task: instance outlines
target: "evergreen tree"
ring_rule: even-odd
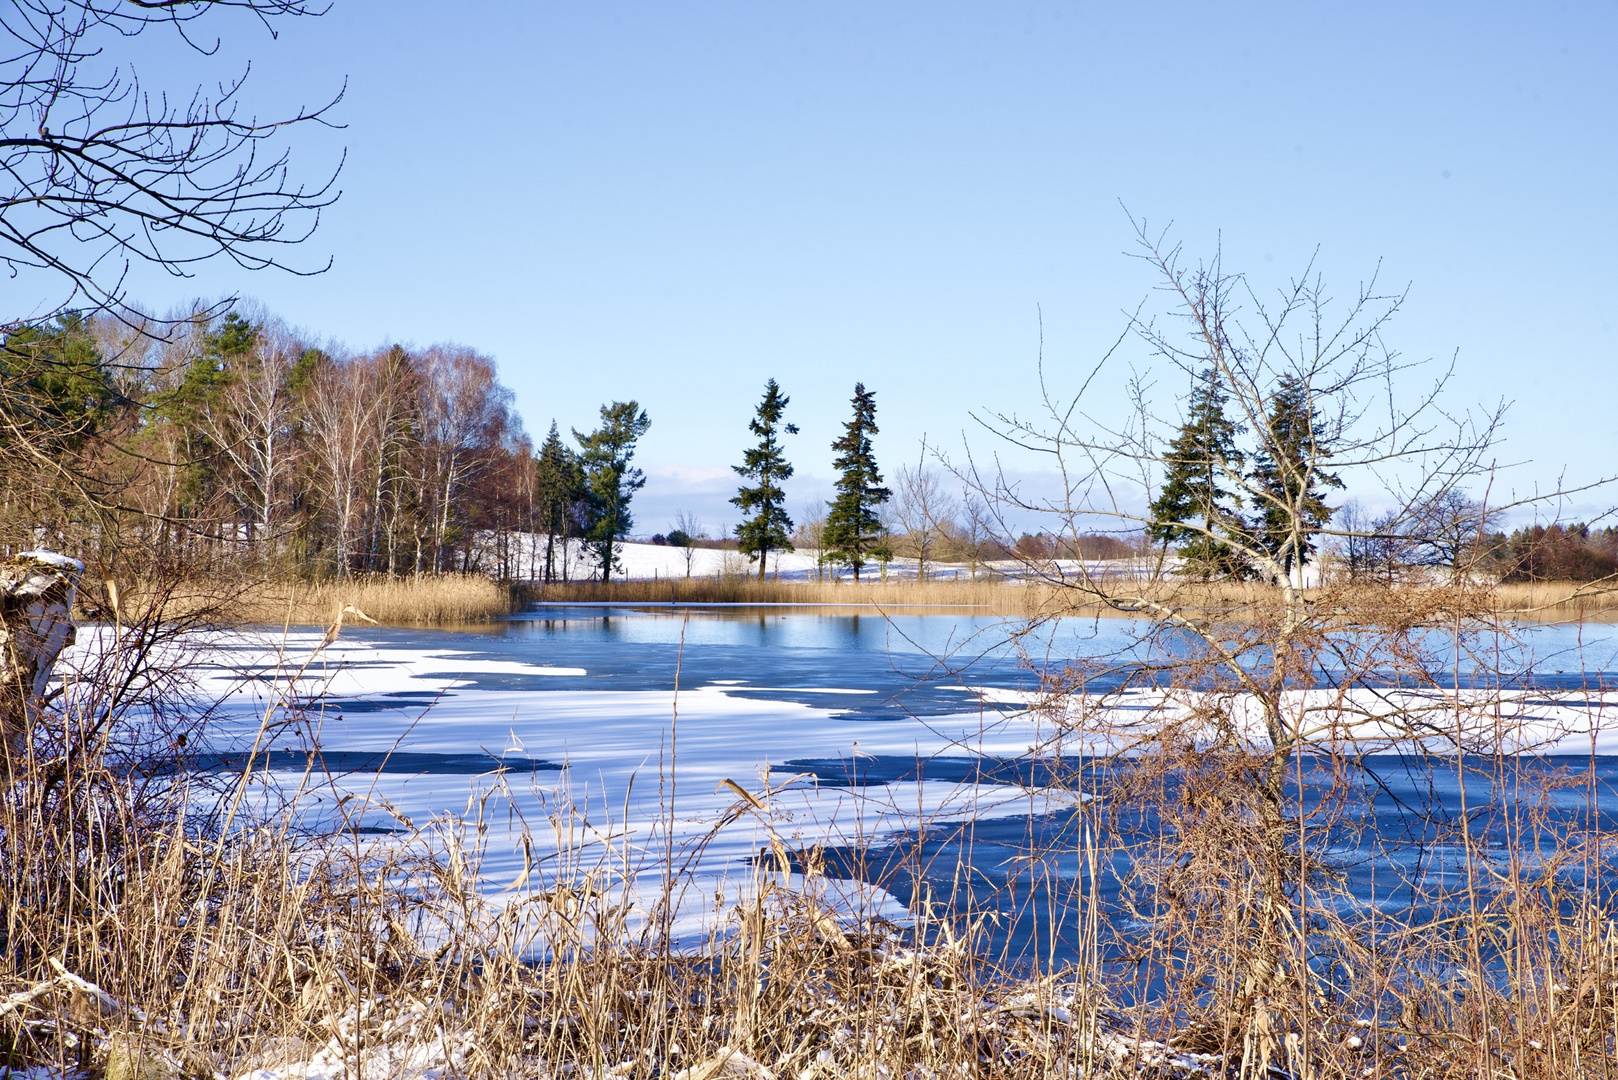
[[[110,416],[119,396],[84,316],[69,310],[48,323],[19,325],[0,333],[0,400],[10,428],[0,431],[0,447],[14,436],[22,436],[40,453],[59,454],[92,438]]]
[[[643,471],[630,465],[637,441],[649,427],[649,418],[634,400],[601,406],[601,425],[589,435],[572,432],[580,447],[578,459],[585,483],[586,520],[583,535],[592,546],[603,582],[610,580],[616,543],[627,535],[634,522],[628,509],[632,496],[646,483]]]
[[[1279,564],[1289,578],[1294,567],[1306,565],[1315,550],[1312,539],[1330,519],[1333,510],[1324,503],[1324,489],[1344,487],[1340,477],[1321,468],[1331,454],[1306,381],[1283,374],[1270,402],[1265,431],[1261,435],[1250,479],[1257,490],[1260,514],[1254,525],[1257,545]]]
[[[1227,478],[1240,476],[1246,459],[1234,441],[1241,429],[1225,415],[1226,393],[1214,368],[1203,372],[1191,394],[1185,420],[1165,455],[1166,470],[1162,487],[1150,507],[1146,533],[1152,540],[1177,547],[1186,572],[1201,577],[1240,577],[1246,572],[1245,561],[1230,542],[1246,537],[1238,496],[1225,487]]]
[[[741,552],[758,562],[760,580],[764,580],[769,552],[773,550],[793,551],[790,539],[794,524],[784,508],[785,493],[779,484],[793,475],[793,466],[787,462],[777,437],[785,407],[791,399],[782,393],[773,377],[767,383],[764,396],[748,429],[759,438],[758,444],[744,453],[744,465],[732,467],[737,474],[753,482],[752,486],[743,485],[731,501],[745,517],[735,530]],[[798,434],[796,425],[784,424],[785,434]]]
[[[836,485],[837,494],[830,504],[823,536],[827,557],[832,561],[845,563],[851,567],[857,583],[867,555],[883,559],[888,555],[877,507],[891,499],[891,491],[884,486],[872,452],[871,439],[879,430],[875,422],[874,392],[868,392],[862,383],[857,383],[852,401],[853,417],[845,426],[844,434],[831,445],[838,455],[833,464],[840,472]]]
[[[556,542],[562,540],[561,558],[565,561],[567,557],[567,539],[576,531],[577,521],[574,511],[583,497],[584,483],[578,460],[561,439],[554,419],[537,455],[535,471],[535,504],[539,520],[546,533],[545,563],[542,578],[547,583],[555,580]]]

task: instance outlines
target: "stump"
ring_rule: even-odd
[[[75,633],[71,617],[74,596],[84,566],[76,560],[50,552],[36,551],[0,558],[0,744],[3,748],[7,776],[27,745],[28,733],[44,705],[53,665],[61,652],[74,641]]]

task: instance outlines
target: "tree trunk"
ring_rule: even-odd
[[[13,776],[27,745],[29,732],[44,705],[52,668],[61,651],[74,641],[71,607],[83,566],[78,561],[41,550],[0,560],[0,728],[7,782]]]

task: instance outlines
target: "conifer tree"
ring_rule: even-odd
[[[852,401],[853,417],[845,426],[844,434],[831,445],[838,455],[834,463],[840,474],[836,484],[837,495],[830,503],[823,535],[827,558],[849,565],[857,583],[867,556],[885,557],[887,553],[877,507],[891,499],[891,491],[884,486],[872,452],[871,439],[879,430],[875,422],[874,392],[867,391],[862,383],[857,383]]]
[[[630,465],[637,441],[649,427],[649,418],[634,400],[601,406],[601,426],[588,435],[573,431],[580,447],[579,460],[585,483],[587,519],[583,533],[591,545],[603,582],[610,580],[617,542],[627,535],[634,522],[628,509],[633,494],[645,485],[645,477],[641,470]]]
[[[574,532],[577,524],[573,511],[583,497],[583,479],[577,458],[560,439],[557,425],[554,419],[537,455],[534,479],[535,489],[535,504],[539,520],[546,533],[545,563],[542,579],[548,583],[555,580],[557,542],[562,541],[561,558],[565,564],[567,557],[567,540]]]
[[[743,485],[730,501],[743,513],[744,519],[735,529],[741,552],[758,562],[759,580],[764,580],[769,552],[773,550],[793,551],[790,539],[794,524],[784,508],[785,493],[779,484],[793,475],[794,469],[786,460],[778,439],[778,430],[792,435],[798,432],[797,425],[780,423],[789,400],[772,377],[767,383],[764,396],[748,428],[760,441],[745,452],[743,465],[732,467],[737,474],[753,482],[752,486]]]
[[[1344,487],[1340,477],[1321,468],[1330,455],[1328,440],[1319,420],[1308,382],[1295,376],[1282,375],[1270,400],[1265,432],[1261,432],[1250,481],[1260,513],[1255,525],[1257,546],[1277,562],[1290,577],[1293,568],[1307,564],[1315,550],[1312,538],[1326,525],[1334,511],[1324,503],[1324,489]]]
[[[1245,561],[1230,542],[1243,539],[1245,532],[1238,495],[1227,489],[1226,482],[1232,478],[1241,479],[1245,458],[1235,441],[1241,429],[1224,414],[1227,397],[1215,369],[1209,368],[1201,374],[1188,402],[1186,418],[1164,457],[1166,469],[1162,487],[1149,509],[1148,537],[1161,543],[1177,545],[1184,571],[1202,578],[1240,576],[1245,572]]]

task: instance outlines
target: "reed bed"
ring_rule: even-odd
[[[576,582],[506,586],[478,574],[395,578],[362,577],[339,581],[308,582],[230,577],[208,582],[195,578],[164,584],[157,598],[170,613],[220,612],[236,623],[328,626],[345,607],[351,622],[367,618],[383,625],[471,625],[510,615],[530,603],[714,604],[803,605],[889,608],[954,607],[1026,619],[1062,614],[1128,613],[1133,606],[1100,605],[1083,579],[1052,576],[1027,580],[997,576],[974,580],[800,581],[738,577]],[[1618,616],[1618,588],[1608,583],[1479,583],[1465,590],[1474,605],[1481,597],[1503,616],[1529,619],[1604,618]],[[1199,582],[1169,576],[1124,587],[1111,580],[1104,587],[1113,596],[1211,612],[1255,611],[1273,602],[1274,588],[1259,582]],[[1406,595],[1405,605],[1424,603],[1413,598],[1453,596],[1453,588],[1412,583],[1390,589],[1374,586],[1346,591]],[[154,590],[137,583],[123,589],[125,606],[148,606]],[[1344,587],[1305,590],[1312,600],[1342,595]],[[104,600],[91,612],[106,615]]]
[[[1030,597],[1025,590],[991,581],[909,581],[871,582],[789,581],[749,578],[704,578],[614,581],[609,583],[591,581],[525,586],[522,596],[530,602],[599,602],[645,604],[782,604],[897,607],[905,606],[966,607],[1021,614],[1026,608]]]
[[[481,575],[447,575],[398,578],[372,577],[291,585],[267,584],[241,598],[241,619],[257,623],[273,623],[285,620],[300,624],[329,625],[337,612],[351,606],[376,622],[388,625],[452,625],[484,622],[512,613],[516,607],[513,590]]]
[[[1100,604],[1083,581],[1028,580],[994,577],[975,581],[958,579],[843,582],[705,578],[556,583],[521,587],[523,600],[536,603],[700,604],[853,606],[882,608],[929,607],[973,608],[991,614],[1031,617],[1067,612],[1113,611],[1119,609]],[[1178,604],[1222,609],[1237,608],[1264,600],[1270,590],[1247,583],[1211,584],[1170,579],[1141,582],[1137,588],[1119,589],[1116,582],[1108,583],[1111,593],[1133,593],[1150,600],[1173,600]]]
[[[1168,914],[1172,928],[1135,927],[1134,961],[1093,948],[1061,966],[1002,961],[982,948],[986,924],[919,903],[910,928],[830,908],[811,895],[821,870],[814,851],[787,851],[780,832],[704,939],[675,949],[658,927],[679,886],[674,874],[660,895],[626,898],[635,861],[586,847],[567,848],[494,904],[480,869],[480,835],[503,810],[491,794],[459,816],[421,822],[395,814],[379,839],[376,804],[362,821],[351,800],[322,835],[291,826],[303,800],[323,794],[318,772],[280,813],[246,820],[247,775],[139,789],[105,771],[82,777],[69,800],[53,798],[51,760],[27,759],[0,800],[0,882],[5,950],[0,956],[0,1058],[7,1064],[126,1078],[327,1076],[367,1080],[442,1076],[715,1080],[894,1080],[899,1077],[1337,1080],[1386,1076],[1412,1080],[1609,1078],[1618,1073],[1618,927],[1606,913],[1531,886],[1418,933],[1388,917],[1363,925],[1328,907],[1313,930],[1343,949],[1328,968],[1294,967],[1288,945],[1271,995],[1162,996],[1129,1004],[1128,989],[1143,968],[1173,964],[1222,984],[1255,961],[1231,937],[1226,852],[1201,850],[1208,837],[1164,831],[1155,839],[1188,907]],[[1079,939],[1104,943],[1120,929],[1079,890]],[[772,814],[767,795],[739,797],[732,819]],[[1104,866],[1114,840],[1068,853]]]
[[[1530,617],[1575,618],[1588,616],[1602,618],[1618,614],[1618,581],[1604,580],[1590,583],[1566,582],[1503,583],[1493,586],[1494,596],[1502,612]]]
[[[192,575],[179,580],[133,583],[118,591],[119,607],[144,613],[158,603],[169,618],[183,619],[201,616],[234,624],[328,626],[341,614],[350,625],[367,621],[395,626],[437,626],[478,624],[513,613],[520,603],[515,591],[482,575],[449,575],[393,578],[377,576],[313,582],[225,575],[208,578]],[[104,584],[94,583],[82,593],[91,615],[110,619],[115,612]]]
[[[960,579],[847,582],[705,577],[603,582],[587,581],[520,586],[516,591],[521,603],[728,604],[974,608],[989,614],[1036,617],[1067,613],[1129,613],[1141,601],[1192,611],[1219,612],[1257,611],[1275,603],[1276,588],[1263,582],[1204,582],[1167,576],[1130,585],[1116,579],[1104,581],[1102,590],[1124,602],[1121,606],[1098,603],[1091,584],[1076,576],[1051,574],[1026,580],[998,575],[977,580]],[[1466,608],[1488,607],[1502,616],[1530,619],[1605,618],[1618,615],[1618,583],[1472,583],[1461,589],[1442,583],[1409,582],[1391,587],[1374,583],[1358,586],[1339,584],[1302,590],[1308,600],[1337,602],[1344,596],[1373,596],[1379,604],[1393,597],[1397,607],[1415,610],[1450,604],[1461,594]]]

